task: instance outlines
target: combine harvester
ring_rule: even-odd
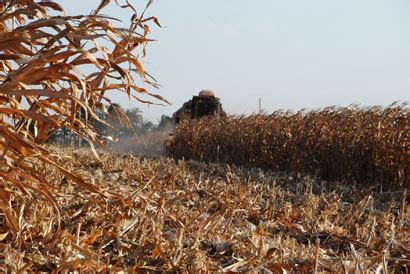
[[[198,95],[192,97],[192,99],[184,103],[183,106],[174,113],[172,119],[174,123],[175,127],[183,121],[188,120],[196,120],[205,117],[223,117],[227,115],[223,110],[220,98],[216,97],[214,92],[210,90],[201,90]],[[169,150],[173,142],[175,134],[171,133],[166,140],[164,146],[165,155],[169,155]]]

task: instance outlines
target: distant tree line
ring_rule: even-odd
[[[142,112],[139,108],[133,108],[125,110],[118,104],[114,103],[108,107],[107,113],[100,111],[96,113],[100,119],[107,123],[105,124],[96,120],[89,120],[89,122],[93,124],[94,129],[100,137],[109,141],[126,139],[138,135],[142,135],[157,131],[169,131],[173,129],[174,125],[172,118],[163,114],[156,124],[144,118]],[[49,142],[65,145],[81,146],[85,144],[67,128],[63,128],[56,131],[50,138]],[[79,112],[78,117],[81,121],[85,119],[85,114]]]

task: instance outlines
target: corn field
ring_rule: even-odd
[[[166,99],[148,90],[158,87],[154,78],[143,69],[142,62],[150,36],[150,25],[161,26],[156,17],[145,17],[146,11],[153,2],[149,0],[141,12],[127,0],[103,1],[88,15],[67,15],[58,1],[3,0],[0,6],[0,273],[43,272],[63,273],[74,272],[194,272],[205,271],[283,273],[293,272],[374,273],[409,273],[410,215],[407,190],[380,192],[380,183],[409,186],[409,111],[406,105],[393,105],[385,109],[331,108],[306,113],[277,112],[271,115],[200,120],[178,126],[174,140],[159,132],[115,146],[115,150],[160,154],[165,139],[171,143],[170,152],[177,158],[191,158],[219,164],[112,153],[105,152],[106,145],[95,131],[95,121],[105,124],[99,117],[111,104],[109,93],[123,93],[142,103],[167,103]],[[47,138],[58,130],[68,130],[89,144],[91,149],[78,149],[46,144]],[[128,26],[118,26],[118,20],[101,13],[109,5],[115,5],[131,18]],[[125,114],[113,106],[118,123],[130,124]],[[359,182],[375,182],[367,186],[332,179],[347,179]],[[290,173],[279,173],[275,171],[294,171]],[[318,179],[317,175],[330,181]]]
[[[264,168],[276,171],[289,171],[317,175],[326,180],[346,179],[361,182],[370,182],[390,185],[395,184],[410,187],[410,113],[407,104],[402,105],[392,105],[384,109],[379,107],[363,108],[356,107],[340,108],[327,108],[322,110],[307,112],[303,111],[295,113],[278,111],[270,115],[258,115],[217,119],[202,119],[198,121],[186,122],[177,127],[174,141],[170,149],[170,153],[177,158],[193,159],[210,162],[224,162],[244,166],[251,166]]]

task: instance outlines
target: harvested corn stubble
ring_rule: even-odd
[[[54,153],[54,159],[67,169],[77,171],[86,181],[99,189],[103,196],[85,190],[52,167],[39,164],[53,187],[48,190],[60,207],[61,226],[59,231],[53,218],[53,207],[38,198],[35,192],[2,182],[5,193],[13,193],[12,205],[18,216],[8,218],[8,213],[0,215],[0,267],[2,271],[15,272],[24,268],[36,271],[67,270],[118,271],[196,271],[200,270],[219,271],[257,271],[268,270],[274,272],[293,271],[310,272],[314,270],[335,272],[352,271],[372,272],[385,269],[389,272],[406,272],[409,261],[410,227],[408,196],[404,191],[379,193],[377,186],[355,186],[340,182],[328,182],[308,177],[287,175],[254,169],[236,168],[232,166],[181,161],[176,162],[168,158],[148,158],[106,153],[98,153],[102,163],[97,164],[94,156],[86,149],[62,149],[54,146],[47,148]]]

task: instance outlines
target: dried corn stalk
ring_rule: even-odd
[[[107,92],[120,92],[143,102],[137,95],[144,93],[162,100],[160,96],[152,94],[140,86],[144,83],[156,87],[155,81],[142,68],[139,55],[144,55],[150,29],[149,22],[160,25],[155,17],[148,18],[138,15],[136,9],[127,1],[115,1],[117,5],[130,12],[131,22],[130,29],[117,28],[113,23],[116,19],[104,16],[99,13],[110,1],[103,1],[91,15],[69,16],[65,15],[63,7],[53,1],[41,2],[30,0],[5,0],[0,2],[0,211],[5,213],[8,227],[16,236],[20,232],[22,223],[13,204],[15,195],[26,195],[43,199],[56,210],[58,219],[58,207],[51,192],[53,188],[46,179],[46,174],[27,162],[27,158],[34,158],[43,163],[53,165],[68,179],[93,192],[99,192],[97,187],[86,182],[78,176],[57,164],[40,144],[45,142],[51,133],[60,128],[67,128],[91,144],[100,142],[92,127],[92,119],[100,120],[96,114],[97,110],[105,111],[104,104],[111,101],[106,97]]]

